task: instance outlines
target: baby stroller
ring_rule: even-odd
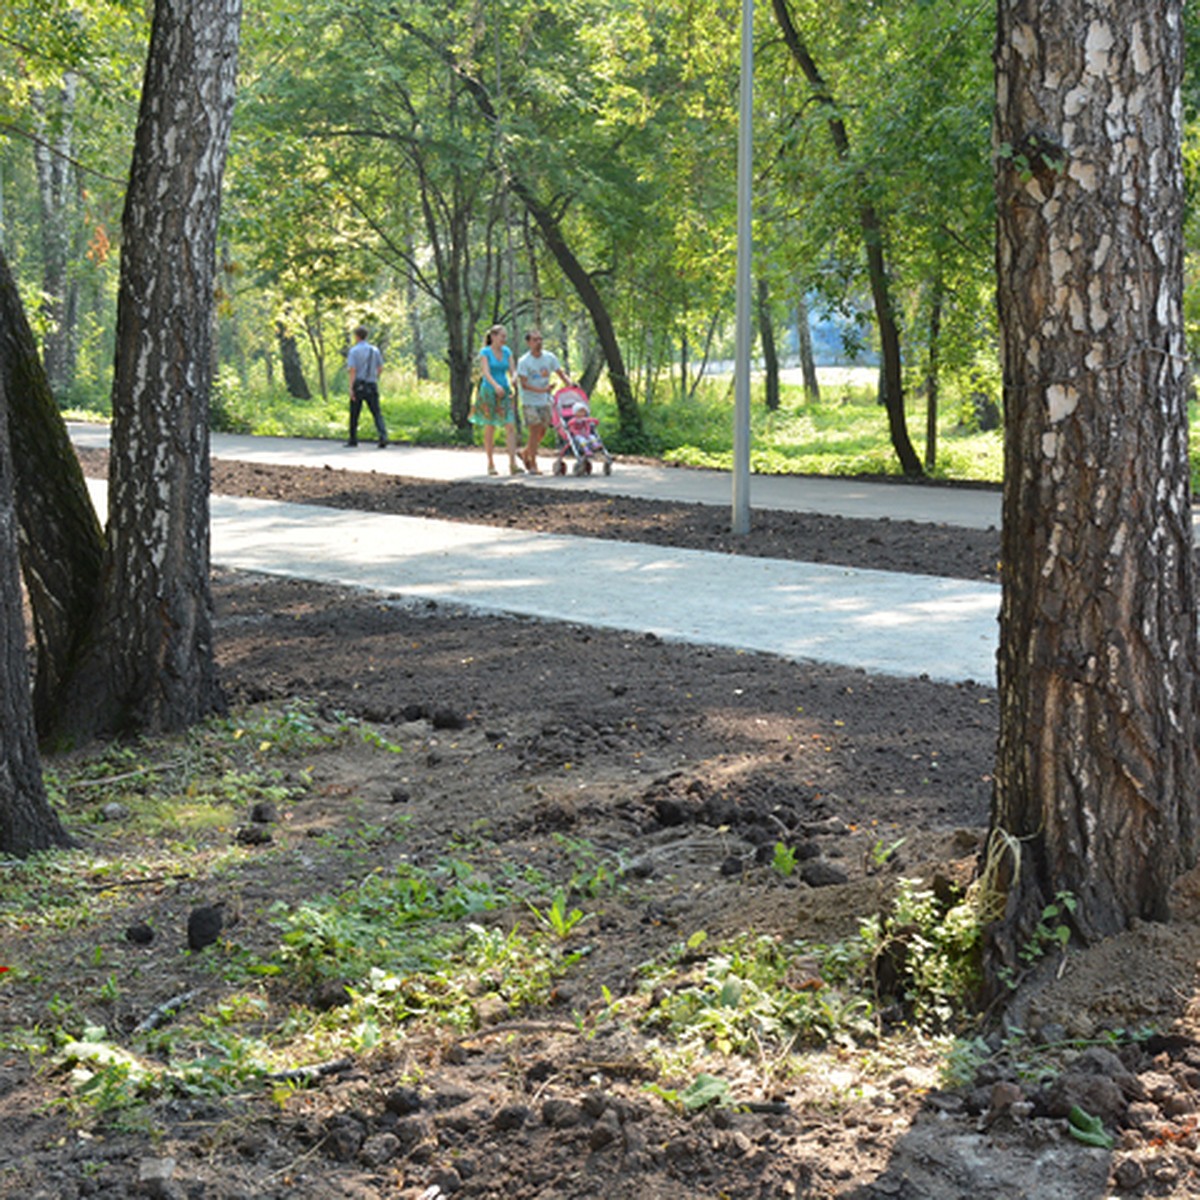
[[[602,460],[603,474],[611,476],[613,459],[604,445],[598,431],[598,420],[591,415],[588,398],[582,389],[576,386],[568,386],[554,393],[551,409],[552,424],[558,438],[559,447],[553,470],[556,475],[566,475],[568,456],[573,460],[572,474],[591,474],[594,460]]]

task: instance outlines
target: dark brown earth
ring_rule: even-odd
[[[679,1067],[678,1049],[639,1020],[650,1003],[637,969],[702,929],[714,940],[744,932],[827,943],[854,934],[861,919],[882,911],[900,876],[967,881],[986,825],[997,719],[992,689],[896,679],[635,635],[408,604],[315,584],[218,571],[214,577],[220,669],[233,706],[278,705],[303,697],[329,720],[347,712],[402,749],[398,756],[358,741],[303,755],[304,794],[279,815],[270,849],[248,849],[221,875],[126,886],[100,904],[93,928],[51,942],[34,930],[8,938],[6,961],[37,955],[40,971],[0,985],[4,1031],[46,1023],[56,995],[72,992],[100,1023],[125,1032],[166,997],[200,989],[197,1005],[214,1006],[229,990],[215,965],[239,949],[271,945],[268,906],[341,889],[403,860],[432,861],[454,844],[553,876],[575,845],[622,868],[623,885],[585,903],[594,916],[576,943],[589,951],[543,1007],[499,1011],[481,997],[475,1029],[424,1028],[354,1060],[276,1105],[260,1087],[226,1099],[164,1098],[152,1107],[150,1130],[124,1131],[47,1107],[66,1093],[65,1080],[0,1052],[0,1197],[351,1197],[646,1200],[783,1198],[1067,1200],[1199,1194],[1200,1063],[1194,977],[1200,946],[1196,881],[1181,881],[1174,922],[1061,957],[1022,1013],[1029,1039],[1005,1049],[995,1036],[964,1083],[943,1087],[944,1045],[892,1023],[883,1042],[804,1052],[763,1044],[757,1057],[727,1058],[711,1047]],[[215,462],[216,491],[722,550],[722,514],[690,506],[543,492]],[[995,578],[996,533],[756,513],[756,529],[738,551],[969,578]],[[232,938],[196,957],[180,952],[187,911],[218,893],[242,914]],[[646,1086],[679,1090],[701,1069],[731,1080],[740,1106],[685,1116]],[[1093,1149],[1069,1137],[1065,1115],[1073,1103],[1103,1118],[1117,1149]],[[80,796],[65,816],[101,855],[105,839]],[[764,860],[777,841],[796,849],[800,870],[784,877]],[[121,932],[137,917],[165,933],[152,947],[131,946]],[[138,1190],[138,1172],[170,1157],[170,1180]],[[265,991],[273,1009],[307,998],[282,981]],[[117,1002],[95,998],[109,970],[128,982]],[[1131,1042],[1112,1031],[1151,1027],[1155,1037]]]

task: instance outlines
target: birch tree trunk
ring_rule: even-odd
[[[157,0],[125,208],[113,401],[109,509],[102,598],[89,645],[62,715],[64,733],[80,735],[129,729],[160,730],[182,728],[221,707],[213,655],[209,571],[209,412],[217,221],[235,91],[241,0]]]
[[[1197,647],[1182,313],[1183,193],[1180,141],[1183,30],[1180,0],[1000,0],[996,64],[998,267],[1006,426],[1000,686],[1002,710],[992,827],[1020,839],[1020,875],[1009,874],[1005,920],[990,931],[989,972],[1014,967],[1043,906],[1063,890],[1075,896],[1074,932],[1087,943],[1124,929],[1136,918],[1165,919],[1171,882],[1195,857],[1197,825]]]

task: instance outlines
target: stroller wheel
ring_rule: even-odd
[[[581,459],[575,462],[573,468],[572,473],[577,476],[583,474],[585,469],[585,461]]]
[[[611,476],[612,472],[612,461],[607,459],[603,465],[603,474],[606,476]]]
[[[561,457],[555,461],[553,474],[565,476],[567,470],[565,461]]]
[[[588,459],[584,461],[584,473],[588,475],[592,474],[593,466],[592,461]]]

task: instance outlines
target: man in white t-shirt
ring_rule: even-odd
[[[387,448],[388,436],[381,410],[378,384],[382,361],[381,352],[368,339],[369,330],[362,324],[355,329],[355,343],[350,349],[347,356],[347,365],[350,390],[350,406],[349,439],[345,445],[349,447],[358,446],[358,427],[362,406],[366,403],[374,420],[378,436],[378,447]]]
[[[530,474],[540,474],[536,464],[537,449],[551,422],[552,375],[557,374],[566,386],[571,386],[571,381],[554,354],[543,350],[543,335],[538,329],[531,329],[524,335],[529,350],[518,360],[517,369],[523,414],[528,430],[528,444],[521,456]]]

